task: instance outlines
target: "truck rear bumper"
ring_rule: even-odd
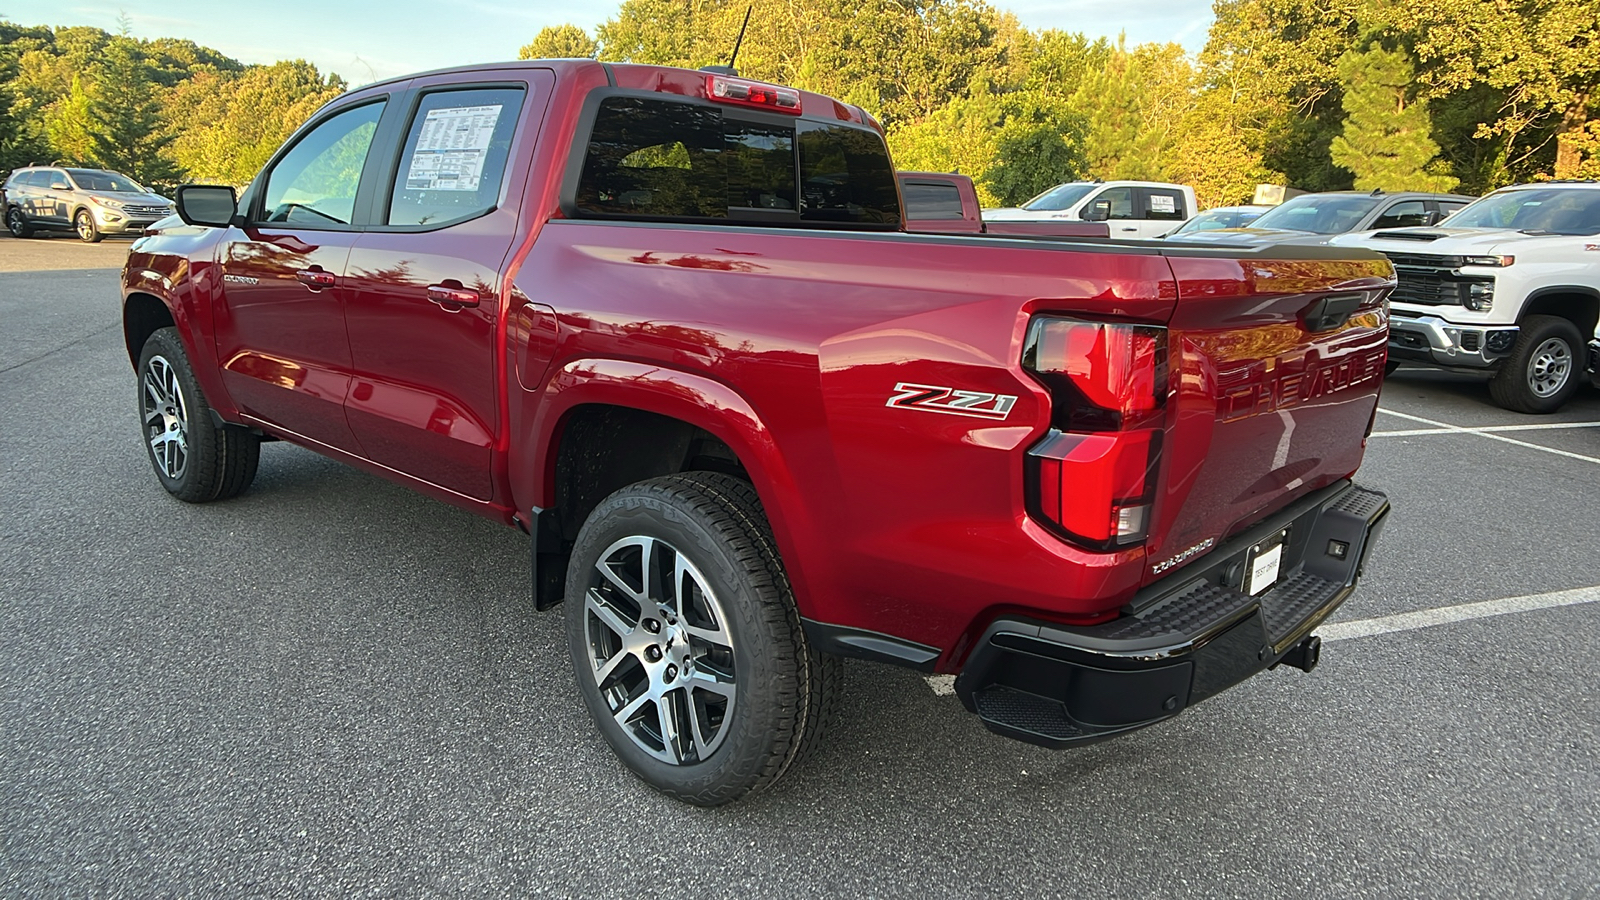
[[[1147,587],[1112,621],[1089,627],[1071,627],[1017,617],[999,618],[984,632],[955,683],[960,700],[994,732],[1036,744],[1059,747],[1096,741],[1159,722],[1267,668],[1285,661],[1309,670],[1315,663],[1317,644],[1311,634],[1352,592],[1390,508],[1386,496],[1343,481],[1300,501],[1223,544],[1203,562]],[[1253,555],[1282,539],[1277,581],[1255,597],[1243,592],[1242,582]]]
[[[1434,316],[1410,316],[1394,311],[1390,319],[1390,334],[1388,348],[1390,359],[1427,363],[1444,367],[1489,368],[1510,352],[1518,332],[1517,326],[1458,325]]]

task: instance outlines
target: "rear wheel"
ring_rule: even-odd
[[[1510,410],[1532,414],[1556,412],[1564,405],[1579,386],[1584,347],[1578,328],[1566,318],[1537,315],[1522,320],[1517,342],[1490,382],[1491,396],[1498,405]]]
[[[14,238],[27,238],[31,236],[32,230],[25,217],[20,207],[12,206],[6,212],[6,226]]]
[[[677,799],[703,806],[717,806],[773,784],[815,745],[839,700],[840,660],[811,650],[768,526],[751,485],[728,475],[700,472],[651,479],[620,490],[600,503],[583,526],[571,556],[566,591],[568,637],[580,693],[599,730],[619,759],[641,779]]]
[[[88,210],[79,210],[75,217],[75,229],[78,236],[84,242],[93,243],[101,241],[103,236],[98,229],[92,215]]]
[[[247,488],[256,474],[259,458],[260,438],[241,428],[217,424],[196,379],[175,327],[157,329],[144,344],[138,369],[139,405],[144,441],[154,471],[166,491],[187,502],[205,502],[233,497]]]

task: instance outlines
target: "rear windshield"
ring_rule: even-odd
[[[1264,213],[1250,224],[1252,228],[1290,230],[1321,234],[1338,234],[1353,230],[1365,216],[1377,206],[1379,199],[1368,196],[1352,195],[1305,195],[1291,199]]]
[[[115,173],[98,170],[68,169],[67,171],[80,190],[93,191],[137,193],[146,193],[144,188],[125,176]]]
[[[904,181],[902,185],[907,220],[929,220],[962,219],[964,215],[959,189],[955,185],[946,183]]]
[[[1600,233],[1600,190],[1577,188],[1561,189],[1529,189],[1506,191],[1489,195],[1474,202],[1450,217],[1448,224],[1452,227],[1493,228],[1513,229],[1536,234],[1591,235]]]
[[[1069,209],[1097,185],[1090,183],[1069,183],[1060,185],[1036,196],[1023,204],[1021,208],[1032,211],[1060,211]]]
[[[853,126],[743,113],[706,104],[616,95],[603,100],[598,109],[574,199],[577,214],[590,217],[701,220],[895,229],[901,222],[895,178],[883,140],[876,132]]]

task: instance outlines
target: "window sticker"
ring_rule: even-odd
[[[498,105],[443,108],[428,110],[415,146],[406,180],[406,190],[462,191],[473,192],[478,190],[489,147],[503,107]]]
[[[1172,195],[1151,194],[1149,198],[1151,211],[1157,213],[1166,213],[1170,214],[1176,212],[1175,199]]]

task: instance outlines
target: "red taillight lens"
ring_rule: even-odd
[[[1118,429],[1138,424],[1164,405],[1167,396],[1166,361],[1166,330],[1160,327],[1114,323],[1101,323],[1041,317],[1032,323],[1022,363],[1052,389],[1056,427],[1066,429]]]
[[[1146,539],[1159,464],[1165,402],[1168,391],[1165,328],[1040,317],[1032,324],[1023,364],[1051,390],[1053,429],[1027,453],[1027,472],[1031,511],[1073,540],[1096,549],[1114,549]]]
[[[801,114],[800,92],[794,89],[713,74],[708,76],[707,91],[710,98],[717,101],[763,108],[772,111],[796,114]]]

